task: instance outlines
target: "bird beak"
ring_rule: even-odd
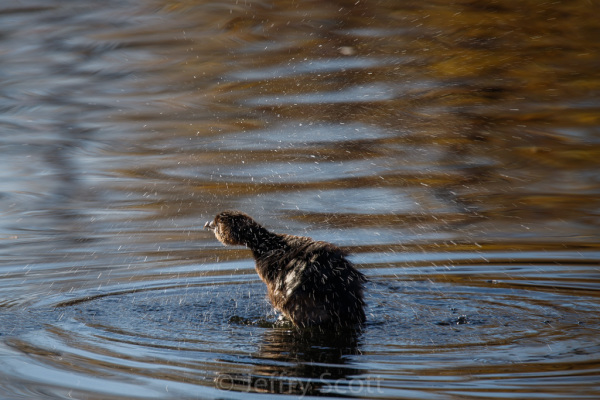
[[[204,226],[204,229],[207,229],[214,230],[215,226],[213,221],[207,221]]]

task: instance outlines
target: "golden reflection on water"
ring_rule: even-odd
[[[349,197],[355,188],[391,188],[410,193],[418,205],[401,212],[392,206],[393,216],[385,221],[389,209],[370,209],[371,220],[360,214],[332,212],[328,221],[346,219],[344,226],[363,226],[367,220],[397,227],[392,221],[431,220],[430,230],[458,232],[457,237],[485,235],[508,241],[516,233],[534,241],[591,239],[597,231],[596,127],[599,115],[590,95],[599,83],[594,54],[596,25],[585,2],[539,5],[515,3],[493,4],[463,1],[449,8],[445,3],[386,3],[377,7],[355,2],[276,4],[251,3],[208,7],[184,3],[171,4],[163,9],[180,26],[179,39],[155,49],[171,63],[158,65],[149,72],[162,89],[145,110],[137,105],[122,116],[139,126],[142,120],[145,134],[129,144],[142,159],[132,168],[115,170],[118,175],[134,178],[118,190],[141,197],[151,185],[159,200],[143,205],[153,219],[212,213],[223,207],[247,208],[260,213],[266,207],[291,216],[297,207],[306,219],[310,214],[303,192],[346,189]],[[347,134],[337,139],[328,139],[339,125],[348,127]],[[186,169],[165,171],[175,165]],[[333,168],[350,165],[339,173]],[[268,202],[274,192],[278,200]]]

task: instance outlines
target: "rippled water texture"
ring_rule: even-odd
[[[600,28],[597,1],[266,1],[110,1],[25,0],[3,2],[0,11],[0,399],[208,399],[285,398],[302,395],[338,397],[424,399],[600,399],[600,173]],[[221,246],[201,225],[221,210],[243,209],[273,231],[332,241],[349,251],[358,268],[367,275],[367,323],[363,331],[338,337],[297,332],[278,322],[246,249]]]

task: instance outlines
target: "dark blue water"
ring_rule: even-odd
[[[600,291],[599,66],[597,5],[586,1],[546,4],[535,2],[448,2],[342,1],[318,2],[204,1],[171,3],[159,1],[82,2],[29,0],[0,7],[0,399],[277,398],[293,396],[424,399],[507,398],[597,399],[600,395]],[[230,208],[244,210],[273,231],[309,236],[341,245],[370,280],[367,286],[367,323],[363,331],[342,337],[302,334],[278,323],[247,249],[221,246],[202,226],[218,212]]]

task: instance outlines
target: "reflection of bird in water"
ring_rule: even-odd
[[[213,221],[205,223],[205,227],[213,230],[217,239],[226,245],[245,245],[251,250],[255,259],[257,273],[267,286],[269,298],[274,307],[279,310],[298,327],[318,326],[324,328],[349,327],[361,325],[365,320],[363,293],[363,285],[366,279],[362,273],[355,269],[351,262],[346,259],[345,254],[341,249],[329,243],[318,241],[305,237],[271,233],[247,215],[238,211],[226,211],[217,215]]]
[[[367,391],[378,386],[378,382],[367,379],[354,379],[350,377],[365,376],[366,371],[350,363],[346,356],[359,354],[358,345],[358,329],[334,331],[302,330],[293,330],[278,327],[265,330],[262,342],[256,357],[263,361],[254,365],[250,373],[241,373],[234,371],[220,371],[215,378],[217,388],[245,392],[288,394],[296,396],[334,394],[356,394],[357,388]]]

